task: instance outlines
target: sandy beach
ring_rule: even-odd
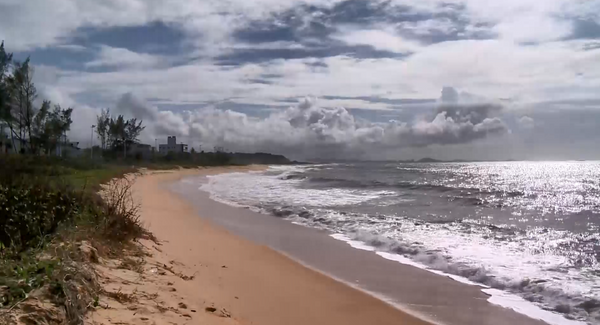
[[[194,208],[187,202],[168,190],[165,185],[187,176],[212,174],[225,172],[259,170],[263,168],[259,166],[250,167],[220,168],[149,173],[137,178],[134,187],[134,197],[141,206],[142,222],[157,238],[160,245],[147,241],[141,243],[149,249],[145,270],[140,274],[118,268],[106,266],[99,269],[100,278],[107,291],[136,295],[135,300],[125,303],[104,299],[99,303],[102,307],[90,315],[90,323],[97,324],[258,324],[265,325],[300,324],[430,324],[384,302],[304,266],[273,250],[236,236],[198,216]]]

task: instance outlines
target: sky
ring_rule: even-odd
[[[146,128],[139,140],[148,144],[165,143],[169,134],[199,150],[219,146],[232,151],[280,153],[295,159],[417,159],[425,157],[448,159],[600,159],[600,0],[390,0],[386,1],[346,0],[103,0],[0,0],[0,38],[19,61],[31,56],[39,98],[73,108],[74,123],[68,136],[86,148],[90,143],[90,128],[102,108],[110,108],[112,113],[143,119]]]

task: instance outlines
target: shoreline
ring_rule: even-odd
[[[474,324],[500,325],[507,324],[539,325],[547,323],[532,315],[521,313],[500,304],[493,304],[488,300],[492,297],[483,291],[481,286],[469,284],[452,278],[448,275],[432,272],[421,267],[402,263],[396,260],[383,257],[369,249],[360,249],[326,231],[295,224],[287,220],[211,199],[209,193],[197,189],[205,180],[201,177],[188,177],[182,182],[172,183],[170,189],[193,204],[198,215],[238,236],[271,248],[314,270],[339,281],[377,299],[381,300],[405,312],[434,323],[453,325]]]
[[[198,190],[198,184],[207,176],[221,173],[263,171],[269,166],[247,166],[243,167],[222,167],[160,172],[147,172],[137,178],[133,188],[135,200],[141,204],[141,221],[162,243],[161,248],[154,247],[161,263],[175,264],[187,274],[193,274],[193,281],[178,286],[178,282],[166,282],[174,287],[166,290],[177,290],[178,295],[164,301],[166,305],[177,305],[178,299],[195,306],[218,306],[226,311],[227,324],[359,324],[370,323],[397,324],[476,324],[501,325],[506,324],[541,325],[547,323],[490,302],[491,297],[478,286],[469,285],[446,276],[384,258],[368,249],[358,249],[348,242],[322,231],[294,224],[288,221],[212,200],[207,193]],[[202,317],[203,321],[213,325],[216,319]],[[106,320],[111,313],[106,313],[94,319]],[[179,322],[162,322],[158,320],[152,324],[179,324]]]
[[[180,270],[172,274],[193,274],[182,279],[174,279],[164,282],[169,273],[161,271],[144,277],[146,281],[133,288],[117,289],[148,293],[156,301],[160,300],[161,305],[176,306],[182,302],[193,313],[175,313],[175,307],[166,308],[164,313],[156,313],[146,310],[146,316],[139,317],[139,313],[130,311],[140,306],[133,306],[117,311],[108,309],[93,313],[92,322],[100,324],[120,322],[138,324],[150,321],[154,324],[186,324],[190,319],[208,324],[259,324],[263,325],[296,324],[391,324],[424,325],[430,323],[402,311],[383,301],[319,272],[304,266],[281,253],[238,236],[198,215],[194,205],[169,190],[167,186],[185,177],[206,175],[225,172],[244,172],[263,169],[267,166],[250,166],[230,168],[211,168],[170,172],[148,172],[136,179],[133,188],[134,199],[140,204],[141,220],[146,228],[155,235],[161,244],[159,248],[149,243],[143,243],[148,247],[154,247],[151,259],[158,265],[164,261],[165,268],[172,269],[166,264],[170,264]],[[150,293],[163,287],[173,294],[166,295],[162,292]],[[176,314],[183,322],[172,322]]]

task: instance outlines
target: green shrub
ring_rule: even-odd
[[[28,185],[21,183],[14,183],[9,185],[0,183],[0,247],[9,248],[19,252],[29,248],[39,246],[47,237],[55,232],[61,224],[72,222],[81,208],[79,198],[74,192],[67,189],[59,190],[43,184]]]
[[[24,254],[19,261],[5,260],[0,262],[0,286],[6,288],[0,294],[0,307],[5,306],[9,306],[26,297],[31,291],[40,287],[46,284],[50,284],[52,276],[59,264],[57,260],[39,260],[33,256]]]

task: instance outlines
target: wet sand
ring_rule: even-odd
[[[146,265],[141,273],[122,269],[119,265],[101,265],[98,270],[105,290],[137,296],[136,300],[125,304],[102,298],[99,309],[88,318],[91,324],[169,325],[176,324],[259,324],[263,325],[298,324],[356,325],[361,324],[399,324],[416,325],[437,323],[454,325],[505,324],[541,325],[545,323],[490,303],[479,287],[464,284],[424,270],[385,259],[369,251],[359,250],[331,237],[325,232],[296,225],[284,220],[216,202],[198,188],[207,175],[218,173],[257,171],[266,168],[259,166],[145,173],[136,179],[133,189],[134,197],[141,207],[141,220],[160,242],[140,241],[147,249]]]
[[[206,192],[199,191],[198,187],[205,181],[205,177],[188,177],[183,181],[170,184],[169,188],[192,204],[200,217],[227,230],[233,234],[281,252],[306,266],[324,273],[345,283],[383,299],[407,312],[436,323],[455,325],[476,324],[502,325],[507,324],[540,325],[546,323],[488,302],[489,296],[481,291],[480,287],[466,284],[411,266],[385,259],[371,252],[350,247],[347,243],[332,238],[326,232],[293,224],[288,221],[271,216],[254,212],[248,209],[234,207],[211,200]]]
[[[302,265],[281,253],[240,236],[235,235],[224,227],[215,224],[212,220],[231,220],[221,213],[233,213],[235,218],[244,217],[241,209],[214,210],[213,202],[205,196],[193,197],[192,201],[188,201],[168,189],[167,185],[187,176],[202,175],[224,172],[256,170],[263,167],[245,167],[241,168],[216,168],[200,170],[156,173],[139,177],[134,184],[134,197],[141,205],[142,220],[148,229],[161,241],[160,252],[162,260],[171,260],[188,274],[194,274],[192,281],[174,283],[176,301],[161,301],[166,305],[176,305],[180,300],[191,306],[214,306],[219,310],[224,309],[230,317],[201,318],[203,324],[259,324],[264,325],[299,324],[346,324],[396,324],[423,325],[428,323],[367,294]],[[169,323],[161,321],[161,314],[145,319],[156,324]],[[174,324],[191,324],[193,320],[182,318]],[[104,319],[114,322],[117,318],[110,318],[111,310],[106,310]]]

